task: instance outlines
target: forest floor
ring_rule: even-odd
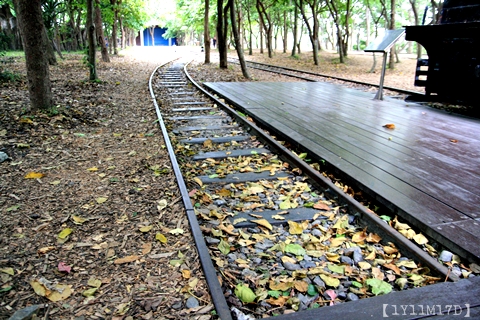
[[[0,84],[0,148],[9,158],[0,164],[0,319],[7,319],[16,311],[31,306],[38,308],[37,315],[46,319],[215,319],[215,313],[194,244],[179,192],[148,90],[148,79],[155,67],[175,54],[174,49],[137,48],[127,50],[112,58],[112,63],[98,62],[99,83],[86,82],[88,71],[80,55],[69,54],[50,70],[56,106],[44,112],[30,112],[24,58],[13,58],[4,68],[21,77],[20,82]],[[351,54],[345,64],[339,64],[335,54],[322,52],[320,66],[314,68],[307,53],[296,59],[277,52],[272,63],[307,68],[314,71],[378,83],[379,79],[379,64],[376,73],[369,73],[373,57],[361,54]],[[196,63],[192,68],[203,81],[243,81],[238,65],[224,70],[219,70],[217,64],[202,65],[203,54],[195,47]],[[405,57],[395,70],[387,72],[387,84],[401,88],[412,89],[415,60]],[[286,78],[252,70],[253,79],[268,81],[292,81]],[[260,53],[247,59],[266,60]]]

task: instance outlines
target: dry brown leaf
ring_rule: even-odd
[[[315,209],[328,211],[329,209],[330,211],[330,207],[326,204],[322,202],[318,202],[313,205],[314,210]]]
[[[150,253],[152,249],[152,244],[153,243],[149,242],[142,245],[142,255],[145,255]]]
[[[141,258],[141,256],[137,255],[131,255],[121,258],[117,259],[113,262],[116,264],[123,264],[133,262]]]
[[[395,125],[391,123],[387,123],[389,124],[384,124],[386,125],[382,126],[388,129],[395,129]]]

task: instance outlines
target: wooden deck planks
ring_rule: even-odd
[[[480,218],[480,121],[397,100],[389,99],[382,101],[373,100],[373,94],[324,83],[305,83],[301,82],[281,83],[207,83],[206,85],[241,108],[257,120],[275,128],[327,161],[409,215],[408,220],[419,222],[429,229],[457,223],[456,231],[461,230],[465,237],[460,243],[476,237],[474,244],[480,247],[480,226],[470,223],[474,218]],[[452,234],[444,228],[437,233],[446,237]],[[395,124],[395,130],[389,130],[383,127],[387,123]],[[480,249],[470,248],[479,258]]]

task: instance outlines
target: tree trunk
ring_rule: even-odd
[[[205,59],[204,63],[209,65],[210,61],[210,40],[209,19],[209,0],[205,0],[204,22],[204,39],[205,55]]]
[[[97,80],[96,65],[96,61],[95,57],[96,53],[96,46],[95,39],[96,41],[95,32],[95,27],[93,22],[94,18],[94,3],[93,5],[94,0],[87,0],[87,17],[86,21],[87,21],[86,25],[88,34],[87,33],[88,41],[88,59],[90,75],[89,80],[93,81]]]
[[[114,55],[118,55],[118,51],[117,34],[117,29],[118,11],[117,4],[118,4],[117,0],[110,0],[110,1],[114,15],[113,23],[112,28],[112,41],[113,53]]]
[[[49,108],[53,105],[53,97],[51,89],[51,83],[49,75],[49,69],[46,51],[49,44],[46,41],[46,37],[44,36],[45,28],[43,21],[41,5],[41,0],[15,0],[14,3],[22,36],[24,40],[24,45],[27,73],[28,85],[30,100],[32,111],[41,110],[45,110]]]
[[[221,69],[225,69],[228,67],[227,60],[227,35],[225,31],[224,22],[225,24],[224,17],[223,4],[223,0],[217,0],[217,43],[219,54],[219,66]]]
[[[391,0],[391,4],[390,21],[390,30],[394,30],[395,28],[395,0]],[[391,48],[390,52],[389,63],[389,69],[392,70],[395,68],[395,46],[394,44]]]
[[[252,42],[253,33],[251,20],[250,11],[250,2],[248,2],[246,6],[247,13],[247,17],[249,32],[249,37],[248,41],[249,45],[249,55],[253,55],[253,40]]]
[[[47,45],[46,46],[46,51],[49,65],[57,65],[57,61],[55,55],[53,44],[51,40],[50,40],[48,36],[48,32],[46,28],[44,27],[42,35],[43,38],[44,36],[44,41]]]
[[[243,76],[247,79],[251,79],[250,78],[247,67],[245,61],[242,45],[241,40],[238,29],[236,18],[235,0],[229,0],[230,14],[232,31],[234,36],[235,46],[241,67],[242,72]]]
[[[287,19],[287,15],[286,11],[284,11],[283,16],[283,24],[284,22],[283,31],[283,53],[286,53],[287,51],[287,40],[288,30]]]
[[[298,40],[298,7],[299,6],[295,5],[294,12],[293,35],[293,44],[291,56],[294,57],[296,54],[296,47]]]
[[[100,7],[100,0],[95,0],[95,26],[97,39],[100,46],[101,50],[102,61],[106,62],[110,62],[110,60],[104,34],[102,18]]]

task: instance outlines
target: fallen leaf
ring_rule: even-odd
[[[0,272],[8,274],[13,276],[14,274],[14,269],[10,267],[6,267],[8,268],[4,268],[0,269]]]
[[[235,295],[244,303],[249,303],[253,302],[256,298],[256,296],[254,292],[247,286],[243,284],[238,284],[235,288]]]
[[[230,253],[230,246],[227,242],[222,239],[221,238],[219,245],[218,244],[218,248],[224,255],[228,255],[226,254]]]
[[[168,232],[171,234],[176,235],[183,234],[184,232],[184,230],[179,228],[175,228],[177,229],[173,229]]]
[[[45,254],[55,249],[55,247],[53,246],[49,246],[47,247],[43,247],[39,249],[38,249],[37,253],[40,254]]]
[[[247,221],[247,219],[243,218],[238,218],[233,221],[233,225],[243,222]]]
[[[315,209],[328,211],[329,209],[330,211],[330,207],[326,204],[322,202],[318,202],[313,205],[314,210]]]
[[[273,231],[273,228],[271,224],[265,219],[260,219],[256,220],[251,220],[251,222],[253,222],[257,224],[265,227],[271,231],[272,229]]]
[[[72,216],[72,221],[73,219],[74,223],[80,225],[87,221],[89,219],[87,219],[77,216],[73,215],[75,216]]]
[[[51,302],[56,302],[67,299],[73,292],[72,287],[71,285],[60,284],[56,284],[54,288],[56,290],[51,291],[49,295],[48,292],[46,296]]]
[[[191,277],[191,273],[190,270],[184,269],[181,271],[182,273],[183,278],[188,279]]]
[[[141,258],[141,256],[135,255],[132,255],[117,259],[114,262],[114,264],[123,264],[132,262],[137,260]]]
[[[93,278],[92,276],[88,281],[87,284],[92,287],[99,288],[101,286],[102,282],[101,280]]]
[[[101,204],[107,201],[109,199],[106,197],[98,197],[97,199],[96,197],[96,202],[99,204]]]
[[[69,228],[65,228],[58,234],[57,238],[58,242],[62,243],[66,241],[67,240],[69,235],[73,232],[73,229]]]
[[[194,180],[201,188],[203,185],[203,183],[200,178],[196,177],[195,176]]]
[[[157,209],[158,211],[162,211],[165,207],[166,209],[168,202],[167,204],[167,200],[163,199],[159,200],[161,201],[158,201]]]
[[[94,296],[95,292],[99,289],[97,288],[90,288],[82,292],[82,295],[86,297],[90,297]]]
[[[152,248],[152,244],[153,243],[149,242],[142,245],[142,255],[145,255],[151,252]]]
[[[276,220],[285,220],[285,217],[284,217],[280,215],[272,215],[272,218]]]
[[[459,141],[455,139],[450,139],[450,142],[455,143],[457,143]]]
[[[292,235],[298,234],[302,234],[304,230],[303,225],[303,224],[292,221],[288,221],[289,229],[289,233]]]
[[[43,173],[31,172],[30,172],[24,177],[27,179],[36,179],[41,178],[45,176]]]
[[[388,129],[395,129],[395,125],[391,123],[387,123],[389,124],[384,124],[386,125],[382,126]]]
[[[96,167],[90,167],[92,168],[88,168],[87,171],[94,172],[98,171],[98,168]]]
[[[428,240],[423,234],[419,233],[420,234],[416,234],[413,238],[413,239],[416,243],[420,245],[424,245],[424,244],[428,243]]]
[[[63,272],[70,273],[71,271],[71,266],[69,266],[63,262],[59,262],[58,266],[58,270],[61,272]]]
[[[375,295],[386,294],[390,293],[392,290],[392,286],[388,283],[384,281],[377,279],[367,279],[365,283],[371,287],[372,294],[373,292]]]
[[[353,235],[352,237],[352,241],[357,243],[359,242],[363,242],[367,237],[366,229],[362,231],[358,232]]]
[[[162,234],[161,233],[157,233],[155,237],[156,239],[157,240],[164,244],[166,244],[168,241],[166,237]]]
[[[337,288],[340,284],[340,280],[336,278],[334,278],[324,274],[320,274],[321,279],[325,282],[325,284],[331,287]]]
[[[143,233],[146,233],[152,230],[153,226],[154,225],[147,225],[149,226],[144,226],[139,228],[139,231]]]

